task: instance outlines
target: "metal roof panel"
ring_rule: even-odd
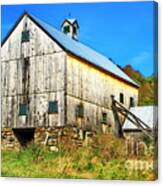
[[[139,106],[135,107],[131,107],[130,109],[130,113],[131,112],[141,119],[144,123],[145,122],[152,130],[153,128],[156,124],[158,120],[157,113],[157,106]],[[133,124],[132,123],[132,122],[127,119],[126,119],[124,124],[123,126],[123,130],[136,129],[138,128]]]

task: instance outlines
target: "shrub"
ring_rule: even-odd
[[[95,155],[102,158],[105,162],[106,162],[112,159],[118,159],[116,158],[123,159],[125,158],[125,141],[124,139],[120,139],[115,137],[111,134],[101,134],[103,135],[98,135],[98,136],[94,138],[92,145],[92,149]]]

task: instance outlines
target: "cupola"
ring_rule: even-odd
[[[69,18],[67,19],[65,19],[61,26],[61,28],[62,32],[73,39],[77,40],[78,39],[78,35],[79,27],[77,20],[72,18],[71,19]]]

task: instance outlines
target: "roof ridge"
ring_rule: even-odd
[[[51,34],[51,35],[64,49],[73,54],[90,62],[99,67],[105,70],[128,82],[137,87],[139,87],[139,85],[127,75],[127,74],[117,67],[118,66],[111,61],[104,55],[88,46],[67,36],[56,28],[50,24],[49,24],[45,21],[42,20],[31,14],[29,16],[33,17],[33,19],[35,19],[38,24],[42,24],[40,26],[46,27],[48,28],[44,28],[47,32]],[[57,37],[58,35],[58,39]]]
[[[47,34],[62,48],[66,51],[78,57],[83,59],[101,69],[124,81],[129,83],[136,87],[139,87],[139,85],[120,69],[118,68],[116,64],[115,64],[104,55],[88,46],[81,42],[75,40],[67,36],[52,25],[38,18],[32,14],[28,12],[25,11],[23,15],[19,18],[15,25],[13,29],[15,28],[22,18],[26,15],[38,26]],[[7,35],[4,42],[7,40],[8,36]],[[4,44],[3,42],[2,46]],[[12,29],[11,32],[13,31]]]
[[[108,59],[108,57],[103,54],[99,51],[98,51],[92,47],[87,45],[87,44],[81,41],[72,39],[71,37],[68,37],[63,33],[59,30],[56,28],[58,27],[56,27],[50,23],[47,22],[39,18],[38,17],[31,14],[29,14],[27,15],[34,17],[32,18],[37,19],[43,22],[45,23],[43,24],[46,24],[52,28],[52,29],[56,29],[56,31],[62,34],[64,34],[62,35],[73,42],[77,42],[79,44],[83,45],[83,46],[88,48],[92,50],[100,55],[104,57],[108,60],[110,61],[112,61]],[[113,60],[112,62],[115,66],[116,64],[113,63]]]

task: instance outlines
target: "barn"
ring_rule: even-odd
[[[2,87],[2,144],[10,148],[25,144],[31,140],[34,140],[42,144],[57,143],[57,136],[61,136],[69,130],[73,133],[73,137],[77,139],[83,139],[88,131],[102,132],[117,130],[114,120],[112,108],[112,97],[128,108],[131,106],[136,106],[138,102],[138,84],[129,77],[111,60],[94,50],[80,42],[78,38],[79,30],[79,24],[76,19],[65,19],[61,25],[61,31],[55,28],[31,14],[24,12],[17,21],[14,26],[2,42],[1,47]]]

